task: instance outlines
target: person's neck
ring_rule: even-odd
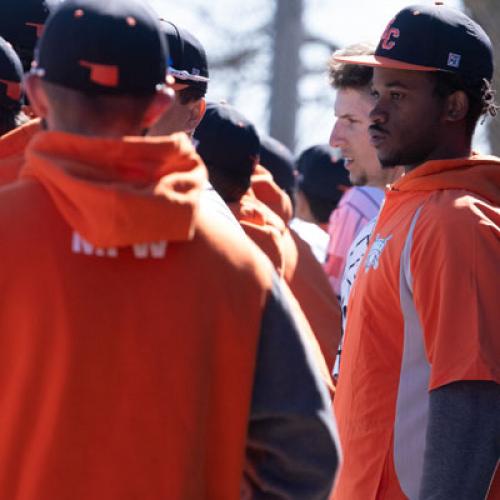
[[[425,163],[430,161],[449,160],[460,158],[466,158],[470,156],[472,152],[471,141],[461,141],[457,139],[456,141],[444,141],[424,159],[414,164],[405,165],[405,172],[407,173]]]
[[[385,190],[388,185],[392,185],[395,182],[405,173],[405,169],[401,166],[395,166],[397,167],[383,168],[381,177],[374,182],[367,185],[374,187]]]
[[[56,131],[89,137],[96,137],[110,139],[120,139],[126,136],[137,136],[137,137],[145,135],[145,131],[138,126],[131,127],[130,125],[117,123],[114,127],[107,127],[100,124],[89,124],[87,125],[81,122],[74,123],[70,121],[58,122],[48,124],[47,129],[51,131]]]

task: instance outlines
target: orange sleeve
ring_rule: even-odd
[[[500,281],[500,229],[500,210],[469,195],[459,197],[451,191],[441,191],[430,199],[423,208],[415,228],[410,260],[413,279],[414,301],[423,330],[426,353],[431,366],[429,390],[435,389],[453,382],[465,380],[489,380],[500,382],[500,305],[498,297],[498,285]]]

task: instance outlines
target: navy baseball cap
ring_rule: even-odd
[[[390,22],[383,34],[373,56],[334,56],[335,61],[386,68],[421,71],[444,71],[459,74],[472,81],[485,79],[491,81],[493,74],[493,51],[491,42],[484,29],[462,12],[445,6],[439,1],[432,5],[415,5],[404,8]]]
[[[293,194],[296,189],[296,174],[294,158],[290,150],[283,144],[279,141],[269,136],[261,136],[260,159],[259,163],[269,171],[272,175],[274,180],[278,186],[289,194]]]
[[[207,103],[207,107],[204,117],[195,131],[194,137],[197,142],[197,150],[210,171],[211,167],[218,169],[242,179],[249,179],[252,174],[259,156],[260,142],[258,134],[253,124],[233,107],[224,103],[212,103]]]
[[[166,82],[168,51],[156,14],[141,0],[66,0],[57,7],[48,19],[37,49],[33,71],[46,81],[71,89],[92,95],[108,94],[113,95],[151,95],[162,84]]]
[[[169,70],[169,74],[174,77],[177,84],[200,88],[202,90],[206,92],[209,79],[208,65],[206,53],[200,41],[192,34],[188,31],[177,26],[171,22],[161,19],[161,26],[169,48],[169,58],[168,62]]]
[[[299,189],[307,195],[315,198],[319,198],[337,203],[345,192],[351,185],[349,178],[349,174],[344,165],[344,160],[337,155],[335,149],[326,144],[313,146],[302,152],[297,161],[297,168],[299,172],[298,181]]]
[[[12,44],[23,62],[24,70],[28,72],[33,58],[33,53],[37,42],[43,31],[44,25],[49,14],[49,6],[46,0],[0,0],[0,35]],[[53,5],[56,0],[52,0]]]
[[[23,68],[20,60],[10,43],[0,37],[0,105],[7,108],[12,109],[19,108],[22,103],[23,99],[22,81],[23,75]]]

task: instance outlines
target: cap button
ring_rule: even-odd
[[[436,1],[434,2],[436,6],[440,6],[444,5],[444,1]]]

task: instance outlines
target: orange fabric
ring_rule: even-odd
[[[239,497],[261,314],[270,286],[270,264],[252,245],[242,242],[231,228],[217,227],[196,209],[206,173],[186,137],[101,140],[44,131],[28,146],[22,178],[0,192],[0,259],[3,267],[0,288],[5,299],[0,306],[0,498],[12,500],[109,500],[129,498],[154,499],[234,499]],[[142,258],[135,246],[159,240],[168,240],[165,253]],[[74,246],[76,232],[89,239],[84,247]],[[102,249],[92,245],[121,245]]]
[[[89,69],[89,78],[91,81],[104,86],[111,87],[117,87],[119,82],[119,67],[114,65],[107,65],[88,62],[89,61],[80,60],[79,63],[82,67]]]
[[[261,165],[257,165],[251,178],[251,187],[257,198],[270,208],[275,213],[287,224],[288,224],[293,215],[293,210],[292,203],[289,196],[274,182],[272,174]]]
[[[256,198],[251,188],[239,201],[227,203],[230,209],[246,233],[268,257],[274,266],[280,277],[283,277],[284,269],[284,256],[283,239],[286,229],[284,222],[270,209],[263,203]]]
[[[497,294],[500,271],[498,252],[500,217],[500,160],[492,157],[473,156],[469,159],[429,162],[412,171],[397,182],[388,193],[350,297],[341,372],[336,393],[335,408],[344,455],[344,463],[333,496],[334,500],[397,499],[406,497],[401,493],[379,494],[381,488],[388,491],[400,491],[399,482],[392,461],[393,434],[404,341],[404,320],[400,297],[400,260],[412,220],[418,208],[422,207],[413,236],[410,259],[413,282],[413,300],[422,330],[426,359],[421,361],[430,365],[429,391],[460,380],[492,380],[500,382],[500,342],[497,334],[500,321]]]
[[[40,120],[36,119],[29,122],[7,133],[0,137],[0,186],[12,182],[18,178],[19,172],[24,159],[24,152],[28,143],[31,139],[40,129]]]
[[[164,138],[126,138],[120,141],[112,139],[90,138],[83,140],[80,136],[59,132],[39,132],[26,152],[26,164],[21,175],[36,177],[49,192],[58,209],[70,225],[76,229],[85,239],[97,246],[124,246],[144,241],[157,241],[165,238],[170,241],[185,240],[192,236],[194,228],[194,213],[197,208],[196,201],[206,174],[205,167],[201,164],[187,136],[179,133],[168,140]],[[52,155],[57,155],[59,162],[53,162]],[[96,210],[100,211],[101,217],[95,218]],[[130,216],[132,202],[134,217]]]
[[[284,277],[309,322],[321,348],[327,364],[331,373],[335,360],[340,340],[341,316],[339,303],[333,292],[326,275],[321,265],[315,257],[309,245],[290,228],[286,236],[285,273]]]
[[[341,313],[339,303],[332,290],[327,277],[308,245],[293,231],[286,226],[291,217],[291,202],[288,196],[273,180],[271,174],[259,165],[252,179],[251,189],[243,201],[248,200],[249,196],[255,197],[266,206],[262,211],[275,214],[274,218],[269,215],[261,218],[262,223],[257,223],[249,230],[247,222],[243,220],[242,225],[246,232],[267,255],[285,279],[311,327],[317,339],[330,372],[334,364],[340,338]],[[271,242],[263,246],[264,236]],[[281,259],[276,256],[276,251],[281,252]],[[239,214],[235,213],[237,219],[241,220]],[[282,263],[278,268],[277,262]],[[279,215],[278,222],[275,215]],[[279,240],[275,244],[277,236]]]

